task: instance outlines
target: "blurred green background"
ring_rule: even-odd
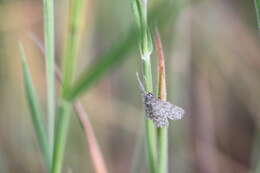
[[[169,95],[167,100],[186,109],[185,119],[178,121],[171,121],[169,131],[169,173],[256,173],[260,171],[259,152],[260,141],[259,137],[260,109],[260,38],[257,30],[254,4],[253,0],[200,0],[189,2],[177,0],[185,5],[181,7],[176,18],[169,18],[167,24],[160,28],[166,60],[166,71],[167,87]],[[35,85],[40,96],[41,103],[46,107],[46,87],[44,62],[42,54],[30,37],[35,36],[43,42],[43,27],[42,2],[38,0],[0,0],[0,135],[0,173],[36,173],[44,172],[44,167],[28,110],[24,94],[21,65],[17,43],[20,39],[24,43]],[[143,110],[141,95],[137,83],[135,73],[141,69],[141,63],[138,46],[128,54],[124,62],[114,67],[80,99],[83,104],[89,116],[109,169],[111,173],[146,172],[146,166],[144,145]],[[100,55],[111,48],[112,44],[124,37],[133,24],[133,17],[131,9],[131,0],[115,0],[111,1],[95,0],[88,0],[86,4],[85,26],[79,56],[77,62],[77,73],[81,72],[99,60]],[[65,173],[94,172],[92,166],[85,138],[77,118],[72,116],[64,167]],[[64,37],[64,28],[66,13],[67,1],[55,1],[56,53],[56,62],[60,65],[61,49]],[[152,57],[154,69],[156,69],[155,52]],[[151,4],[156,6],[157,1],[153,0]]]

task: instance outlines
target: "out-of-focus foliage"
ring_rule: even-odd
[[[259,113],[260,67],[259,36],[257,29],[254,1],[232,0],[202,0],[192,2],[180,10],[179,15],[168,19],[169,23],[160,29],[165,53],[168,100],[185,108],[186,116],[182,121],[171,122],[169,132],[169,172],[188,173],[234,173],[256,172],[259,167]],[[14,172],[25,173],[44,172],[45,170],[25,99],[24,92],[19,52],[16,41],[21,40],[24,44],[34,83],[39,95],[39,99],[46,111],[46,104],[45,72],[42,54],[29,36],[31,32],[43,41],[43,29],[42,6],[41,1],[31,0],[25,1],[0,1],[0,8],[0,108],[1,112],[0,121],[0,172]],[[143,112],[142,102],[135,75],[140,67],[140,58],[138,54],[138,47],[136,42],[136,50],[132,49],[128,54],[125,62],[114,66],[113,70],[106,71],[105,77],[90,89],[81,99],[92,123],[110,171],[114,173],[131,172],[132,166],[141,172],[146,172],[143,145]],[[131,13],[131,3],[127,1],[114,0],[113,2],[99,0],[86,2],[86,24],[76,71],[77,75],[86,69],[91,69],[104,53],[117,41],[125,37],[132,26],[134,17]],[[93,172],[89,153],[86,149],[86,144],[84,135],[76,117],[72,116],[71,127],[69,132],[64,171],[69,172]],[[56,1],[56,52],[57,64],[60,64],[65,18],[67,14],[63,9],[68,6],[62,1]],[[152,66],[156,67],[155,55],[152,55]],[[156,6],[157,2],[153,0],[151,7]]]

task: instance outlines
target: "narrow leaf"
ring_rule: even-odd
[[[92,66],[92,68],[83,73],[80,78],[75,84],[72,88],[69,93],[66,97],[66,99],[71,100],[73,100],[81,94],[87,89],[96,81],[109,69],[123,60],[126,54],[133,48],[135,44],[133,44],[137,41],[136,32],[132,31],[125,40],[122,41],[110,50],[113,50],[109,52],[103,56],[98,64]]]
[[[42,120],[43,115],[38,99],[35,89],[33,85],[31,74],[27,63],[26,60],[27,59],[22,44],[19,44],[20,54],[22,61],[22,69],[24,81],[24,85],[26,97],[29,107],[31,113],[31,117],[36,134],[39,145],[42,153],[47,165],[50,166],[50,158],[48,152],[48,143],[46,134],[44,128],[44,123],[43,118]]]
[[[260,29],[260,0],[254,0],[256,12],[257,25],[259,31]]]
[[[69,0],[69,11],[68,30],[68,34],[65,43],[63,59],[63,70],[61,74],[63,78],[62,85],[62,89],[61,104],[56,121],[55,126],[55,137],[53,155],[52,169],[52,173],[61,173],[62,171],[64,155],[66,147],[67,137],[69,128],[71,113],[71,108],[72,104],[71,102],[67,102],[65,96],[71,86],[73,79],[75,62],[79,46],[78,42],[79,43],[82,19],[84,10],[84,0]]]
[[[43,0],[43,4],[44,24],[44,40],[46,52],[45,54],[46,66],[47,89],[47,97],[48,117],[48,127],[49,147],[49,152],[52,158],[53,149],[54,141],[53,143],[54,137],[55,116],[55,76],[54,72],[55,56],[55,47],[54,20],[54,0]]]
[[[74,72],[77,53],[78,53],[79,45],[80,40],[84,22],[83,16],[84,18],[84,0],[70,0],[69,3],[70,4],[69,13],[68,30],[66,39],[65,41],[65,45],[63,59],[63,79],[62,92],[64,96],[71,86],[73,79]]]
[[[88,143],[87,147],[89,148],[90,153],[95,171],[97,172],[95,173],[108,173],[107,166],[102,152],[98,142],[92,126],[90,121],[89,121],[87,112],[84,110],[83,106],[80,101],[78,101],[73,104],[73,106],[74,110],[77,115],[77,117],[81,123],[82,131],[83,129]],[[55,72],[57,83],[58,81],[61,85],[62,79],[61,72],[58,66],[56,64],[55,68]],[[43,54],[44,54],[44,49],[42,45],[38,39],[32,35],[31,38],[37,45]]]
[[[135,9],[134,8],[134,12],[138,24],[138,20],[140,24],[139,28],[139,36],[140,38],[139,43],[139,47],[142,61],[143,65],[143,77],[145,80],[146,91],[151,92],[152,94],[153,90],[152,69],[151,67],[150,56],[153,50],[152,49],[152,42],[151,38],[147,21],[147,1],[138,0],[134,0],[136,1],[133,1]],[[156,163],[157,157],[156,152],[157,154],[156,147],[156,133],[155,128],[153,123],[150,119],[146,118],[145,121],[145,125],[146,133],[145,137],[146,141],[146,146],[147,156],[149,171],[152,173],[156,173]]]
[[[69,125],[70,120],[71,108],[71,103],[64,101],[60,105],[55,126],[55,139],[53,157],[53,162],[52,166],[51,173],[61,173],[62,171],[62,166],[65,150],[67,138],[67,133]]]
[[[88,116],[81,103],[79,101],[74,104],[74,109],[78,116],[81,123],[83,127],[84,132],[87,139],[89,149],[95,172],[96,173],[108,173],[107,167],[101,150],[96,137],[90,121],[89,122]]]
[[[125,38],[122,40],[117,41],[112,48],[101,57],[99,63],[98,63],[94,65],[89,69],[88,69],[81,74],[80,77],[71,88],[68,94],[65,96],[67,100],[74,100],[92,86],[94,82],[95,82],[103,76],[105,72],[106,72],[115,65],[120,63],[120,62],[126,58],[127,53],[129,53],[137,44],[140,38],[138,36],[138,31],[136,27],[133,27],[127,34]],[[157,5],[159,6],[155,8],[151,11],[151,15],[149,16],[149,20],[151,24],[156,23],[161,26],[162,26],[168,23],[172,17],[175,17],[175,13],[176,14],[174,10],[169,10],[173,7],[172,6],[164,2]]]

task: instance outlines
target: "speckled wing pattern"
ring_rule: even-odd
[[[163,101],[157,98],[150,94],[149,96],[147,95],[146,95],[144,100],[145,106],[146,116],[153,121],[156,126],[157,127],[162,128],[160,127],[165,127],[169,125],[168,119],[174,120],[178,120],[183,118],[184,112],[185,111],[181,108],[170,103],[166,101]]]

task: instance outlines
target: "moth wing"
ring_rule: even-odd
[[[181,108],[170,103],[165,101],[159,101],[161,102],[157,103],[157,107],[156,105],[154,109],[155,114],[159,115],[163,115],[167,117],[172,120],[178,120],[182,119],[185,111]]]
[[[150,107],[149,107],[147,112],[150,114],[148,114],[150,119],[152,119],[156,127],[159,128],[165,127],[169,125],[169,123],[167,117],[164,112],[165,111],[161,109],[162,105],[162,101],[159,99],[155,98],[154,97],[151,101]]]
[[[160,99],[154,98],[151,104],[151,110],[150,108],[151,112],[151,115],[152,113],[153,117],[160,117],[164,118],[165,117],[167,118],[165,114],[165,110],[163,109],[164,105],[162,101]]]
[[[174,120],[179,120],[183,118],[185,112],[183,108],[182,110],[182,108],[172,104],[168,102],[164,102],[163,105],[163,109],[165,110],[165,114],[169,119]]]
[[[152,119],[156,127],[159,128],[167,127],[169,124],[167,117],[161,117],[163,116],[159,117],[155,117]]]

